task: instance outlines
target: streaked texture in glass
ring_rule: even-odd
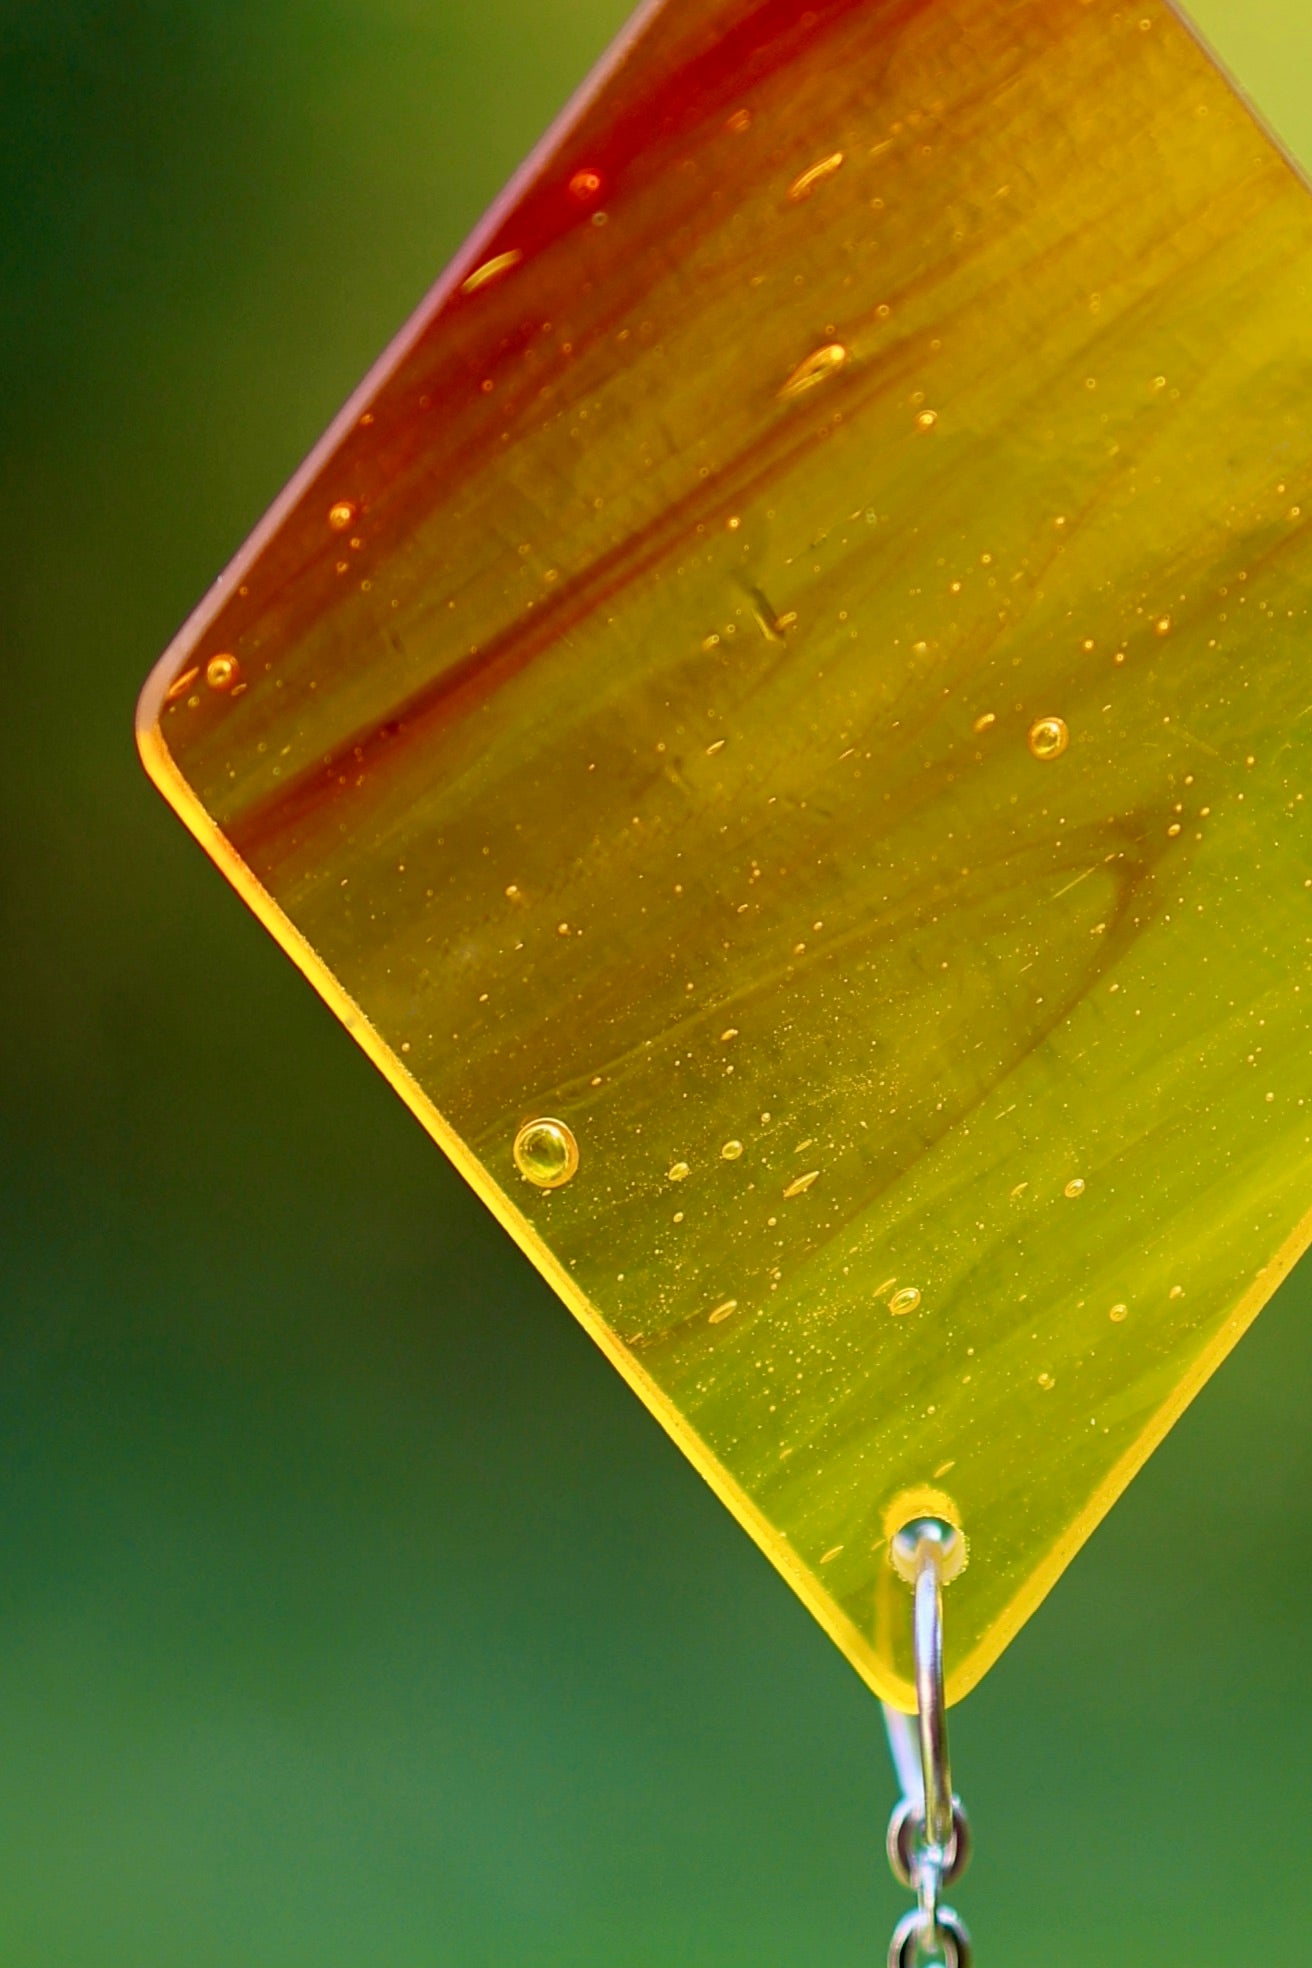
[[[670,0],[645,13],[370,379],[155,672],[141,704],[143,755],[183,817],[875,1689],[907,1701],[906,1598],[885,1557],[890,1528],[930,1507],[965,1526],[972,1558],[950,1593],[950,1694],[974,1684],[1309,1240],[1312,864],[1304,799],[1312,737],[1306,634],[1312,500],[1312,206],[1301,182],[1169,8],[1063,0]]]

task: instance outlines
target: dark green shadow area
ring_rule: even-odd
[[[881,1828],[891,1798],[876,1710],[854,1677],[168,814],[135,764],[131,704],[149,662],[622,18],[611,0],[168,0],[0,0],[0,482],[6,546],[0,605],[8,738],[0,792],[0,1045],[0,1963],[35,1968],[846,1968],[878,1960],[902,1899],[882,1871]],[[981,1854],[960,1896],[988,1966],[1090,1968],[1141,1957],[1165,1968],[1304,1959],[1312,1888],[1294,1842],[1271,1839],[1312,1803],[1304,1671],[1312,1596],[1312,1273],[1289,1283],[999,1668],[955,1717],[955,1751]],[[1213,0],[1196,14],[1297,152],[1312,157],[1312,17],[1286,0]]]

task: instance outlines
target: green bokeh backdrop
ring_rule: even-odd
[[[167,812],[135,764],[129,715],[146,667],[623,17],[617,0],[0,0],[1,649],[7,723],[0,821],[3,1184],[0,1205],[0,1964],[25,1968],[846,1968],[877,1961],[902,1898],[883,1872],[879,1841],[891,1794],[876,1709],[853,1675]],[[1312,1590],[1312,1269],[1292,1279],[996,1672],[955,1716],[955,1751],[981,1854],[960,1900],[996,1968],[1205,1968],[1306,1958],[1312,1875],[1296,1831],[1312,1802],[1305,1686]],[[1197,0],[1196,17],[1295,153],[1312,161],[1312,17],[1303,0]]]

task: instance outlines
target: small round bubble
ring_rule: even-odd
[[[1037,719],[1030,728],[1027,741],[1030,751],[1035,758],[1046,762],[1060,757],[1066,750],[1069,744],[1069,730],[1064,720],[1054,715]]]
[[[543,1117],[528,1122],[518,1131],[513,1146],[513,1157],[520,1174],[538,1188],[551,1189],[561,1187],[572,1179],[579,1167],[579,1148],[574,1134],[566,1124],[558,1119]]]
[[[221,653],[211,657],[207,663],[205,673],[208,686],[216,692],[225,692],[231,690],[240,677],[240,667],[235,656],[228,653]]]

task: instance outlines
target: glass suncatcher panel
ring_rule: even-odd
[[[974,1684],[1309,1240],[1312,1076],[1306,1016],[1312,925],[1306,588],[1311,563],[1312,206],[1304,186],[1173,12],[1149,0],[669,0],[647,9],[366,384],[156,670],[140,711],[146,764],[195,833],[875,1690],[909,1701],[905,1597],[885,1559],[890,1526],[929,1507],[964,1525],[972,1557],[951,1595],[950,1695]]]

